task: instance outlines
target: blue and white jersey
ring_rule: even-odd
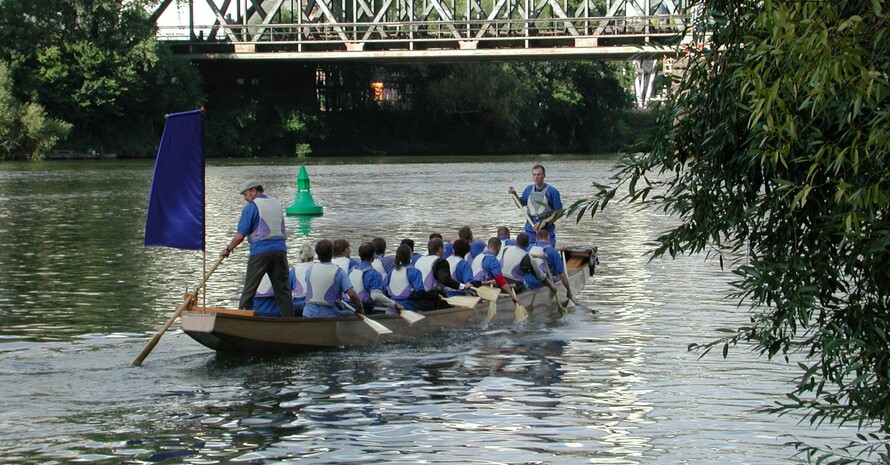
[[[501,247],[497,257],[498,257],[499,260],[502,260],[504,254],[506,249],[508,246],[512,246],[516,244],[514,240],[507,238],[499,238],[499,239],[501,243]]]
[[[306,296],[306,304],[303,310],[303,317],[320,317],[337,316],[341,314],[339,308],[341,296],[353,287],[346,272],[336,265],[330,262],[320,262],[312,265],[306,272],[307,291]]]
[[[469,263],[461,257],[452,254],[447,260],[450,268],[452,279],[461,283],[466,283],[473,280],[472,270]]]
[[[283,210],[278,200],[261,194],[242,208],[242,213],[237,226],[237,232],[246,236],[250,245],[250,256],[271,251],[287,251],[286,244],[286,233]]]
[[[528,252],[533,255],[539,255],[543,254],[547,257],[543,259],[532,257],[533,264],[539,267],[542,272],[546,274],[548,268],[554,280],[556,280],[560,273],[564,272],[564,267],[562,259],[558,251],[547,242],[536,242]]]
[[[504,249],[500,262],[504,276],[519,281],[523,280],[523,273],[521,270],[521,262],[529,253],[522,248],[515,246],[509,246]]]
[[[358,294],[363,304],[368,307],[374,307],[374,301],[371,295],[371,291],[376,290],[383,291],[383,279],[379,272],[375,270],[371,263],[366,262],[362,262],[349,273],[349,278],[353,288]]]
[[[435,277],[432,271],[434,263],[440,258],[436,255],[426,255],[417,260],[415,267],[421,274],[424,289],[428,291],[441,289],[442,287],[435,278]]]
[[[496,275],[502,275],[501,267],[495,255],[490,250],[485,250],[481,255],[474,260],[472,264],[473,280],[478,281],[485,281],[493,279]]]

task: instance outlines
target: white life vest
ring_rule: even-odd
[[[436,255],[426,255],[417,260],[414,266],[421,273],[424,289],[428,291],[435,289],[438,283],[433,275],[432,271],[434,263],[440,258]]]
[[[364,288],[363,278],[365,273],[374,269],[372,268],[360,269],[359,267],[355,267],[349,274],[349,278],[354,290],[359,296],[362,302],[367,302],[371,301],[370,290]]]
[[[286,233],[284,223],[284,214],[280,202],[276,199],[265,197],[257,197],[252,202],[257,206],[259,215],[259,224],[249,236],[248,241],[252,244],[261,240],[280,239],[286,238]]]
[[[350,272],[350,263],[351,261],[349,257],[340,256],[332,259],[331,263],[335,264],[348,273]]]
[[[383,264],[381,259],[377,258],[375,258],[372,262],[372,267],[382,275],[380,276],[386,276],[386,271]]]
[[[465,261],[463,258],[456,255],[451,255],[445,260],[448,262],[450,271],[452,278],[461,283],[461,278],[457,275],[457,268],[461,261]]]
[[[546,195],[550,188],[548,184],[543,190],[536,192],[533,185],[527,200],[527,206],[529,214],[533,218],[538,217],[538,218],[547,216],[553,211]]]
[[[484,260],[487,255],[483,252],[474,259],[471,265],[471,269],[473,274],[473,279],[476,281],[486,281],[492,279],[493,277],[487,270],[483,269],[483,264]],[[496,259],[496,257],[492,257]]]
[[[394,269],[391,271],[388,288],[388,293],[392,299],[409,299],[415,290],[408,281],[407,272],[409,266],[405,265],[398,269]]]
[[[532,261],[532,265],[536,266],[540,269],[542,274],[545,276],[548,274],[548,266],[545,258],[530,257]],[[545,251],[545,247],[535,245],[527,252],[531,255],[546,255]]]
[[[295,269],[295,285],[293,291],[293,298],[305,298],[307,289],[306,274],[306,270],[312,266],[313,262],[302,262],[296,265]]]
[[[504,252],[502,259],[500,260],[502,271],[506,277],[521,281],[523,280],[523,274],[520,268],[522,260],[528,255],[528,252],[518,246],[507,246]]]
[[[335,306],[339,296],[329,292],[335,284],[335,277],[340,268],[332,263],[316,263],[310,268],[309,275],[309,280],[307,288],[307,303],[312,303],[325,306]],[[325,299],[329,296],[333,301]]]

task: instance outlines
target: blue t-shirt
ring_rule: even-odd
[[[260,225],[260,218],[259,209],[254,202],[248,202],[243,209],[237,227],[237,232],[247,237]],[[262,240],[250,243],[250,255],[254,255],[274,251],[287,251],[285,238]],[[269,225],[270,227],[276,227],[280,225]],[[264,195],[260,195],[261,198],[268,198]]]
[[[540,192],[549,187],[545,195],[552,211],[561,210],[563,207],[561,202],[560,195],[557,189],[545,183],[542,189],[537,189],[534,184],[527,186],[523,192],[520,200],[523,205],[527,205],[529,195],[533,192]],[[532,239],[534,239],[536,233],[533,228],[533,225],[526,220],[525,229]],[[555,225],[552,223],[548,223],[547,230],[552,233],[555,229]],[[540,217],[532,217],[532,221],[539,222],[544,218]]]
[[[453,244],[450,242],[444,242],[443,246],[444,248],[444,253],[442,257],[443,258],[447,259],[449,257],[453,254]]]
[[[482,270],[489,274],[492,278],[498,275],[502,275],[502,271],[500,263],[495,255],[491,251],[486,249],[479,258],[483,260],[482,263]]]

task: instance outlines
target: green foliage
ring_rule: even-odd
[[[599,186],[595,198],[573,205],[579,220],[586,212],[595,215],[617,197],[678,216],[683,224],[657,237],[652,257],[705,251],[732,260],[738,299],[752,306],[751,322],[729,337],[703,345],[706,351],[721,344],[725,350],[744,341],[769,357],[802,358],[800,380],[774,412],[801,411],[811,423],[849,423],[878,432],[853,439],[849,448],[832,451],[839,463],[881,457],[890,432],[890,267],[890,178],[888,97],[890,93],[890,13],[884,0],[825,2],[702,0],[713,20],[697,26],[714,34],[702,52],[689,55],[685,74],[659,113],[655,132],[637,154],[625,158],[610,186]],[[796,443],[812,459],[830,462],[818,449]]]
[[[195,108],[201,104],[200,77],[188,65],[174,63],[169,54],[154,40],[154,26],[147,18],[146,1],[121,2],[116,0],[50,0],[41,2],[0,2],[0,55],[0,60],[6,60],[13,71],[15,97],[40,104],[51,119],[63,118],[73,124],[70,146],[78,151],[94,148],[109,151],[125,149],[135,155],[153,155],[165,113]]]
[[[65,138],[71,130],[71,124],[60,120],[48,117],[43,107],[36,103],[30,102],[23,104],[14,97],[12,90],[12,80],[6,63],[0,62],[0,159],[41,159],[47,151],[54,147],[58,141]]]

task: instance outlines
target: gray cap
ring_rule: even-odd
[[[252,188],[254,188],[261,187],[261,183],[256,180],[252,179],[247,181],[243,184],[239,193],[243,195],[246,191]]]

